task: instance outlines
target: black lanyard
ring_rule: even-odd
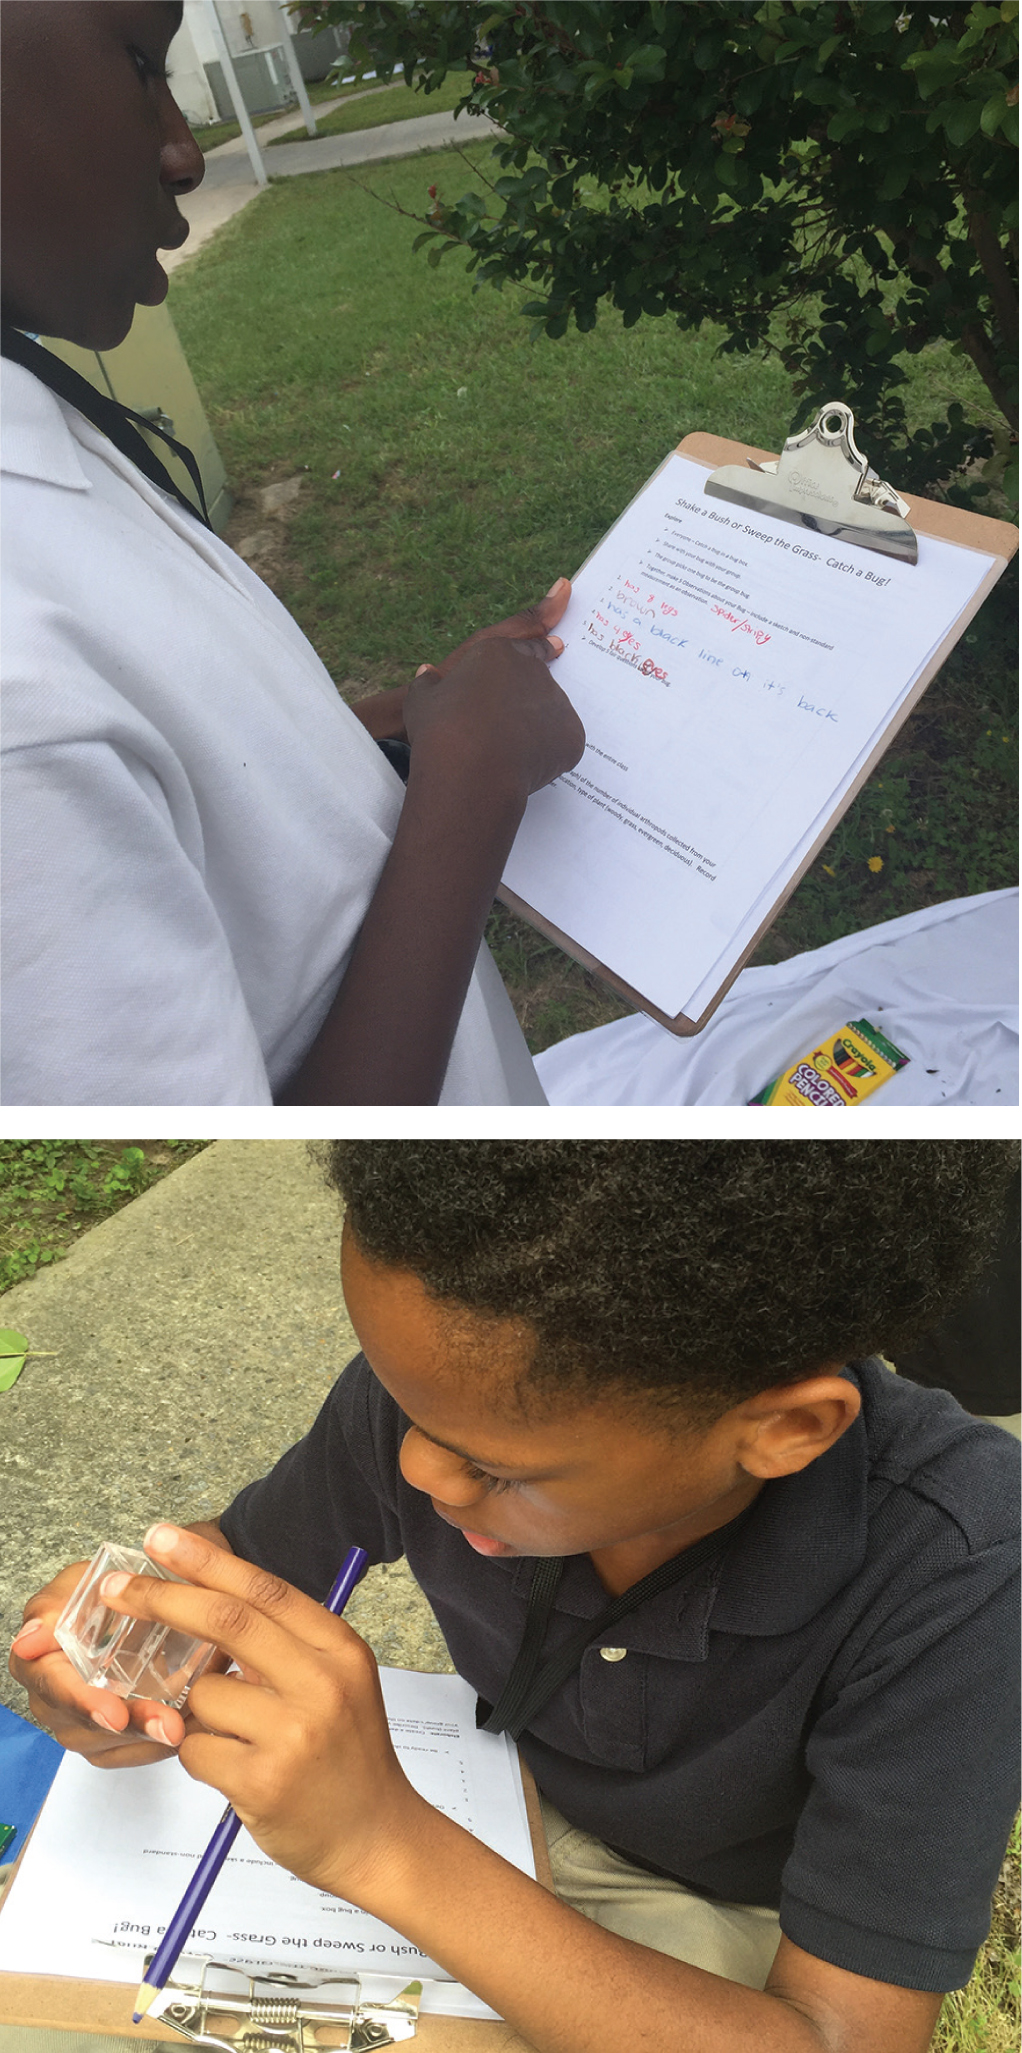
[[[2,355],[22,365],[98,427],[153,483],[172,494],[183,507],[213,532],[195,454],[150,420],[100,392],[80,374],[20,330],[4,322],[0,326],[0,348]],[[161,437],[184,464],[197,491],[201,511],[178,486],[140,433],[138,427]]]
[[[507,1731],[515,1742],[544,1704],[578,1666],[588,1645],[609,1627],[725,1549],[754,1508],[750,1506],[735,1519],[661,1565],[606,1606],[594,1619],[584,1622],[541,1667],[543,1639],[566,1563],[562,1557],[544,1557],[536,1561],[522,1641],[511,1671],[494,1707],[481,1698],[477,1699],[476,1726],[488,1732]]]

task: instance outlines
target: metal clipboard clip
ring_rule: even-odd
[[[397,1977],[348,1975],[315,1980],[280,1970],[252,1976],[242,1969],[208,1959],[180,1965],[149,2013],[194,2045],[225,2053],[335,2053],[373,2053],[415,2036],[422,1991],[421,1980],[402,1985]]]
[[[918,554],[916,535],[908,523],[909,505],[871,469],[854,440],[854,414],[844,402],[829,402],[804,431],[789,436],[778,460],[759,462],[748,458],[748,467],[729,464],[711,473],[704,486],[704,492],[824,535],[916,564]],[[750,471],[764,477],[761,485]]]

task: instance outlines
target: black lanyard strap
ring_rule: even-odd
[[[522,1705],[526,1700],[541,1654],[547,1626],[566,1563],[564,1557],[542,1557],[537,1560],[533,1576],[523,1637],[515,1661],[495,1706],[490,1706],[482,1697],[477,1700],[476,1724],[478,1728],[493,1732],[509,1730],[514,1738],[522,1727],[516,1723]]]
[[[0,325],[0,350],[3,356],[22,365],[98,427],[155,485],[171,493],[181,505],[213,532],[195,454],[150,420],[99,391],[79,373],[26,334],[5,322]],[[197,491],[202,512],[179,487],[138,430],[138,426],[161,437],[183,463]]]
[[[751,1505],[728,1525],[708,1535],[658,1567],[607,1605],[595,1618],[584,1622],[541,1667],[543,1640],[565,1564],[563,1558],[541,1558],[536,1565],[522,1641],[510,1674],[494,1708],[481,1699],[477,1701],[476,1725],[489,1732],[506,1731],[515,1743],[541,1708],[574,1671],[590,1643],[619,1620],[682,1579],[701,1564],[723,1551],[751,1513]]]

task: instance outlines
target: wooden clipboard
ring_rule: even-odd
[[[156,2041],[185,2050],[190,2042],[156,2018],[148,2017],[136,2028],[130,2023],[138,1984],[105,1983],[57,1976],[22,1975],[0,1971],[0,2024],[123,2036],[127,2041]],[[428,2014],[419,2018],[415,2037],[404,2044],[409,2053],[491,2053],[534,2053],[532,2046],[504,2021],[450,2018]],[[519,1760],[538,1882],[552,1892],[553,1882],[536,1785],[525,1761]],[[5,1901],[15,1884],[13,1879],[0,1903],[0,1919]]]
[[[883,735],[706,1008],[694,1020],[683,1013],[670,1017],[585,949],[502,884],[496,893],[501,903],[601,979],[629,1003],[679,1037],[692,1036],[703,1029],[890,746],[892,741],[1020,546],[1018,529],[1009,523],[905,493],[912,529],[970,550],[995,557],[994,564],[884,729]],[[727,464],[745,464],[747,460],[774,461],[777,454],[700,431],[685,436],[675,452],[711,472]]]

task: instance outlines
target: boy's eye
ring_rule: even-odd
[[[484,1484],[489,1494],[497,1494],[521,1488],[521,1483],[515,1480],[498,1478],[470,1462],[466,1461],[463,1468],[471,1481]]]
[[[130,46],[130,54],[143,82],[147,82],[151,79],[158,80],[166,80],[166,71],[164,66],[155,62],[148,57],[146,53],[136,46]]]

